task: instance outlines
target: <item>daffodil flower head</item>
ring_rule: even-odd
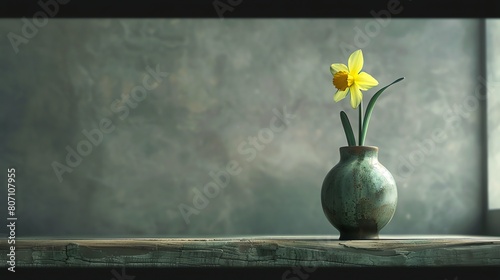
[[[333,76],[333,84],[338,91],[334,94],[334,101],[337,102],[345,98],[350,91],[351,94],[350,103],[353,109],[357,108],[361,102],[363,97],[361,90],[365,91],[373,87],[378,85],[378,81],[369,74],[365,72],[361,72],[364,62],[363,55],[361,50],[355,50],[350,56],[348,60],[348,67],[344,64],[331,64],[330,69]]]

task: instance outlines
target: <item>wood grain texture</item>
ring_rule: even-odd
[[[279,267],[302,266],[327,267],[380,266],[495,266],[500,267],[500,238],[474,237],[403,239],[390,239],[351,241],[340,241],[335,238],[324,236],[309,236],[305,237],[252,237],[230,238],[172,238],[150,239],[62,240],[20,239],[16,240],[16,267],[114,267],[124,265],[128,267]],[[0,264],[5,268],[9,245],[3,239],[0,243]]]

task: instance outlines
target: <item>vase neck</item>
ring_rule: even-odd
[[[378,160],[378,147],[370,146],[345,146],[347,147],[342,147],[339,149],[340,153],[341,160],[347,160],[356,158],[357,159],[363,159]]]

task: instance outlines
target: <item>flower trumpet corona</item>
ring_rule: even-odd
[[[333,84],[337,91],[334,95],[334,101],[337,102],[345,98],[350,91],[350,104],[353,109],[359,108],[359,124],[358,145],[363,147],[365,140],[368,126],[375,103],[381,93],[385,91],[390,86],[404,79],[404,77],[398,79],[392,83],[380,89],[370,100],[366,109],[366,112],[363,117],[363,95],[361,90],[365,91],[379,84],[377,80],[369,74],[361,71],[364,65],[364,60],[362,50],[357,50],[352,53],[348,60],[348,65],[339,63],[331,64],[330,69],[333,76]],[[349,146],[355,146],[356,144],[353,131],[346,113],[341,111],[340,116],[347,140]]]

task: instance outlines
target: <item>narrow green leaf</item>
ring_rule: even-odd
[[[359,123],[358,137],[358,141],[361,141],[358,143],[361,147],[362,144],[361,143],[362,130],[363,124],[363,102],[362,99],[359,105],[359,119],[358,117],[359,122],[358,125]]]
[[[355,139],[353,131],[349,120],[348,117],[344,111],[341,111],[340,114],[341,121],[344,129],[347,140],[349,146],[355,146]]]
[[[405,77],[401,77],[390,84],[384,87],[377,92],[370,100],[365,113],[363,124],[363,130],[360,141],[360,146],[364,145],[365,140],[371,115],[374,108],[375,103],[379,96],[390,86],[403,80],[404,78]]]

